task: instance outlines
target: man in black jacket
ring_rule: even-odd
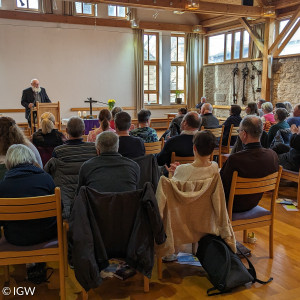
[[[48,96],[45,89],[39,86],[39,83],[38,79],[32,79],[31,82],[31,87],[27,88],[28,89],[23,90],[22,96],[21,103],[25,108],[25,117],[28,121],[29,125],[31,125],[31,122],[30,109],[35,106],[36,102],[46,103],[50,103],[51,101]]]

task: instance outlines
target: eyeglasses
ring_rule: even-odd
[[[243,131],[247,133],[244,129],[237,129],[238,134],[239,133]]]

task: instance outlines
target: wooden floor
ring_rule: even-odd
[[[265,286],[256,283],[252,285],[235,290],[234,293],[214,297],[214,299],[220,299],[253,300],[260,299],[293,300],[300,299],[300,212],[286,212],[280,204],[276,204],[276,216],[274,240],[274,259],[268,259],[268,231],[266,227],[258,230],[254,230],[257,238],[256,244],[244,244],[253,250],[251,260],[256,268],[257,274],[259,279],[265,280],[271,276],[274,278],[273,282]],[[202,268],[196,267],[188,267],[174,263],[168,263],[163,265],[163,280],[158,280],[155,266],[150,284],[150,292],[146,294],[143,291],[143,283],[142,276],[139,274],[125,281],[122,281],[116,278],[105,280],[100,287],[89,292],[89,300],[112,299],[125,299],[142,300],[165,299],[187,299],[187,300],[207,298],[206,291],[211,285],[204,273]],[[27,299],[59,299],[58,289],[58,274],[56,271],[51,278],[50,283],[36,286],[36,291],[34,296],[27,296]],[[10,287],[25,286],[35,286],[24,281],[25,267],[22,265],[11,267],[11,278]],[[74,277],[74,273],[71,269],[69,275],[66,279],[67,299],[72,300],[79,299],[78,295],[80,288]],[[296,197],[296,188],[292,187],[280,187],[280,196]],[[0,299],[21,299],[21,296],[17,297],[12,295],[4,297],[0,291]],[[4,285],[3,275],[0,276],[1,291]],[[241,233],[237,233],[237,239],[242,242],[242,237]],[[265,199],[261,202],[265,204]]]

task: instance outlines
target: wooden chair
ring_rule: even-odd
[[[245,243],[247,240],[247,229],[269,226],[269,254],[270,258],[273,258],[273,232],[275,209],[275,201],[277,198],[279,185],[282,169],[281,165],[278,171],[272,174],[262,178],[243,178],[238,176],[238,172],[236,170],[233,174],[230,193],[227,207],[230,220],[234,231],[239,231],[243,230],[244,235],[243,236]],[[270,210],[266,209],[258,205],[254,208],[248,211],[239,213],[233,213],[233,204],[235,195],[246,195],[250,194],[263,193],[268,191],[272,191],[272,195],[270,203]]]
[[[8,266],[14,264],[37,263],[42,262],[59,261],[60,292],[60,299],[65,300],[66,298],[65,292],[64,263],[62,228],[61,205],[60,192],[60,188],[55,188],[55,194],[53,195],[35,197],[15,198],[0,198],[0,220],[5,221],[15,221],[28,220],[52,217],[57,217],[57,228],[58,238],[54,240],[36,245],[30,246],[17,246],[9,244],[3,236],[0,243],[0,265],[5,266],[5,281],[9,281],[9,271]]]
[[[298,206],[300,199],[300,179],[299,172],[290,171],[290,170],[283,169],[282,171],[281,178],[282,179],[288,180],[294,182],[296,182],[298,184],[297,189],[297,206]]]
[[[238,131],[239,127],[234,127],[234,126],[232,123],[230,130],[228,138],[227,145],[225,146],[222,145],[221,152],[223,154],[229,154],[231,150],[232,146],[230,146],[231,140],[232,137],[237,136],[239,135]]]
[[[25,123],[17,123],[18,127],[21,129],[25,136],[26,137],[29,139],[31,139],[31,133],[30,128],[27,122]]]
[[[38,102],[36,103],[36,107],[33,109],[31,109],[31,128],[33,131],[34,127],[37,131],[40,127],[40,123],[41,115],[46,112],[49,112],[53,114],[55,118],[55,127],[60,130],[61,130],[60,108],[60,103],[59,101],[56,103],[42,103]],[[36,110],[36,124],[34,124],[34,121],[33,114]]]
[[[218,157],[218,164],[220,169],[222,167],[221,163],[221,159],[222,143],[224,129],[224,125],[221,127],[210,129],[205,129],[203,125],[201,128],[201,132],[203,130],[208,130],[213,133],[215,137],[219,140],[219,144],[214,150],[211,155],[211,160],[213,160],[213,158],[216,154]]]
[[[172,152],[171,159],[171,163],[178,162],[181,164],[192,163],[194,160],[194,156],[183,157],[181,156],[176,156],[175,152]]]
[[[164,138],[162,138],[161,141],[149,143],[144,143],[145,147],[145,155],[149,154],[153,154],[160,153],[164,145]]]

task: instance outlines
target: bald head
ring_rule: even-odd
[[[200,125],[200,118],[197,112],[188,112],[184,117],[181,124],[181,130],[189,130],[193,131],[194,130],[198,130]]]
[[[258,142],[259,141],[263,131],[263,124],[261,118],[257,117],[259,116],[252,115],[248,115],[250,116],[245,116],[243,120],[241,121],[240,126],[240,132],[242,135],[243,131],[248,137],[251,142],[254,140]],[[242,137],[240,136],[242,140],[243,141]]]

